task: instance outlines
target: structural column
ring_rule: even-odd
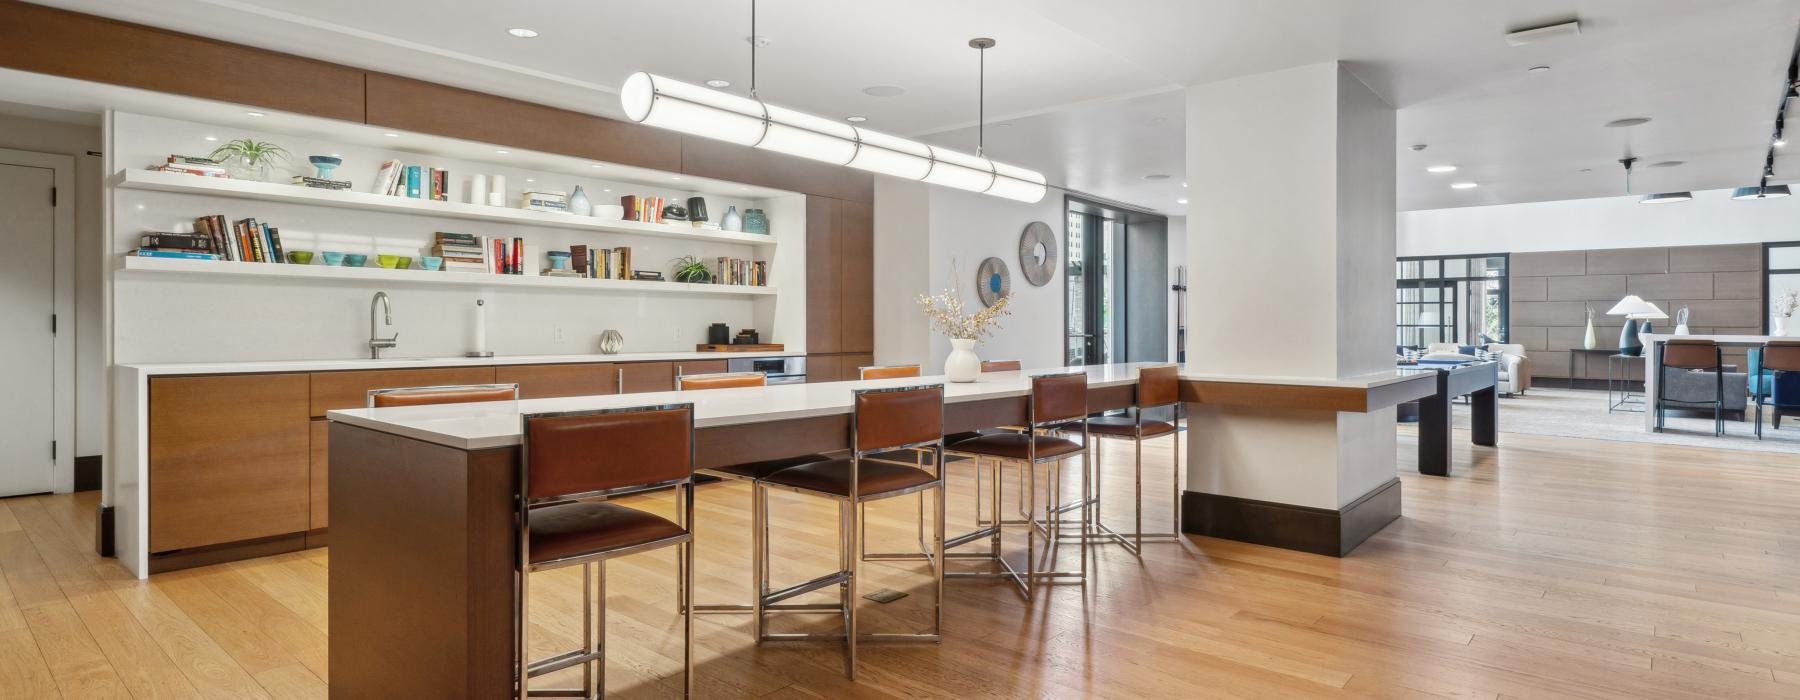
[[[1187,96],[1189,320],[1188,370],[1217,375],[1346,379],[1393,372],[1392,352],[1395,237],[1395,109],[1336,61],[1190,87]],[[1194,405],[1188,407],[1192,432],[1183,528],[1188,532],[1342,556],[1400,514],[1393,408],[1356,412]]]

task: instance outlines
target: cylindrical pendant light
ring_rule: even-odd
[[[1786,197],[1790,195],[1790,189],[1788,185],[1767,185],[1751,186],[1735,188],[1731,198],[1735,200],[1754,200]]]
[[[1688,201],[1692,199],[1692,192],[1666,192],[1664,193],[1656,193],[1644,196],[1640,201],[1641,204],[1663,204]]]

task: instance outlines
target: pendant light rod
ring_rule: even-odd
[[[1625,181],[1625,195],[1631,195],[1631,179],[1633,164],[1639,159],[1634,156],[1628,156],[1618,161],[1624,167]]]
[[[984,156],[985,102],[985,50],[996,45],[996,41],[991,38],[980,37],[969,40],[969,46],[978,50],[978,145],[976,151],[976,156]]]
[[[756,31],[757,7],[757,0],[750,0],[750,26],[751,32],[749,40],[750,46],[750,84],[749,89],[750,95],[754,97],[757,93],[757,72],[756,57],[759,40]]]

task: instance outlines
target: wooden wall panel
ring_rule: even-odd
[[[495,367],[495,382],[505,384],[515,383],[520,385],[520,398],[525,399],[549,398],[573,396],[612,394],[618,393],[616,366],[610,363],[583,363],[579,364],[511,365]]]
[[[676,172],[683,167],[681,136],[675,133],[580,113],[392,75],[368,73],[366,120],[369,124],[637,166]]]
[[[839,260],[837,265],[840,281],[840,348],[842,352],[873,353],[873,213],[871,205],[857,202],[840,202],[838,208],[837,226],[839,241]]]
[[[309,423],[307,413],[308,376],[304,374],[275,374],[157,378],[149,380],[149,520],[151,552],[162,552],[302,532],[309,528]]]
[[[681,171],[687,174],[753,184],[842,200],[873,203],[873,175],[864,171],[785,155],[701,137],[682,135],[681,140]]]
[[[0,66],[21,70],[357,122],[364,120],[364,72],[353,68],[94,16],[7,0],[0,0]]]

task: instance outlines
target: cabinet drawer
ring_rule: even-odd
[[[154,378],[149,381],[149,523],[151,552],[161,552],[301,532],[309,528],[309,465],[308,374],[277,374]]]
[[[495,368],[491,366],[476,367],[422,368],[383,370],[367,370],[311,373],[310,416],[320,417],[330,410],[348,408],[359,408],[367,405],[367,392],[374,389],[495,383]]]
[[[500,366],[495,368],[495,381],[504,384],[517,383],[520,387],[520,397],[526,399],[611,394],[618,393],[616,365],[609,363],[580,363],[576,364],[559,364]]]
[[[722,373],[727,371],[727,360],[692,360],[675,362],[675,376],[681,376]]]
[[[674,368],[672,362],[633,362],[614,365],[615,374],[621,386],[621,393],[637,393],[671,391],[674,387]]]

